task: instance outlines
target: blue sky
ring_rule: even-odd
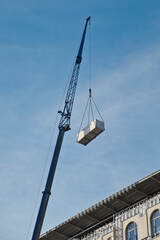
[[[0,238],[4,240],[11,240],[31,239],[33,228],[41,197],[41,192],[44,188],[50,162],[58,132],[56,125],[46,167],[39,194],[38,191],[48,151],[60,104],[63,109],[63,100],[64,93],[78,49],[86,18],[91,15],[91,26],[87,33],[71,123],[72,130],[65,134],[64,140],[60,156],[42,232],[46,231],[99,201],[132,183],[159,169],[159,163],[160,149],[159,145],[160,135],[160,32],[160,0],[121,0],[65,1],[5,0],[0,0],[0,103],[0,133],[0,171],[1,207]],[[93,97],[105,121],[106,131],[85,147],[76,143],[76,137],[88,97],[89,79],[89,65],[91,65],[91,81]],[[31,219],[38,193],[38,199],[32,223]],[[91,52],[89,59],[89,47]]]

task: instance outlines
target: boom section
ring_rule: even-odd
[[[43,195],[41,201],[37,217],[34,229],[33,231],[32,240],[39,240],[39,238],[41,231],[46,211],[50,195],[51,195],[51,189],[53,181],[55,174],[57,164],[64,136],[64,133],[70,129],[70,121],[72,110],[75,94],[78,77],[80,66],[80,65],[82,58],[82,53],[85,37],[88,22],[90,19],[90,17],[86,19],[86,22],[80,45],[80,46],[76,60],[73,71],[72,75],[68,89],[65,101],[65,104],[63,112],[59,111],[60,114],[61,112],[61,117],[60,122],[58,127],[59,131],[57,140],[52,159],[48,176],[46,183],[45,190],[43,191]]]
[[[86,22],[80,45],[78,53],[74,66],[71,78],[68,89],[65,101],[65,105],[63,111],[64,112],[60,111],[59,112],[61,115],[61,117],[59,125],[59,129],[63,128],[66,131],[70,130],[70,124],[71,116],[73,105],[74,100],[75,96],[76,89],[78,78],[80,68],[80,64],[82,60],[82,54],[84,43],[87,27],[89,20],[90,22],[90,18],[89,16],[86,20]]]

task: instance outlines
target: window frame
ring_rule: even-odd
[[[160,222],[160,210],[160,209],[155,209],[152,213],[150,218],[151,230],[151,236],[154,237],[158,235],[160,235],[160,230],[158,231],[156,231],[156,226],[157,228],[156,221],[158,218]],[[154,216],[155,212],[156,214],[158,211],[159,215],[158,216]],[[160,223],[159,224],[159,229],[160,227]]]
[[[132,240],[131,237],[130,238],[130,234],[133,230],[134,232],[134,239],[133,240],[139,240],[138,239],[138,230],[137,223],[133,221],[129,223],[126,228],[125,234],[126,240]],[[134,224],[134,227],[131,229],[129,229],[129,228],[131,224]]]

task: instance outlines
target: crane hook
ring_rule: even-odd
[[[89,90],[89,98],[93,97],[91,95],[91,87]]]

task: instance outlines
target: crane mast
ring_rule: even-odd
[[[61,148],[63,140],[64,134],[66,131],[70,130],[70,122],[73,105],[76,89],[78,78],[80,68],[80,64],[82,60],[82,54],[84,43],[87,27],[89,20],[90,22],[90,18],[89,16],[86,20],[85,26],[82,37],[78,53],[73,70],[66,97],[63,111],[58,111],[61,115],[60,123],[59,123],[58,127],[59,131],[56,144],[51,163],[45,187],[45,190],[41,193],[43,193],[38,213],[33,233],[32,238],[32,240],[38,240],[40,235],[48,203],[50,195],[51,195],[51,189],[54,177],[57,164],[59,155]]]
[[[65,101],[65,105],[62,113],[60,110],[59,112],[61,115],[61,119],[59,125],[59,129],[61,128],[65,128],[65,130],[69,130],[70,128],[70,121],[72,110],[75,94],[78,78],[80,66],[80,64],[82,60],[82,54],[84,43],[87,26],[88,22],[90,19],[90,17],[86,19],[86,22],[82,38],[78,53],[73,70],[73,71],[70,82],[67,93]]]

